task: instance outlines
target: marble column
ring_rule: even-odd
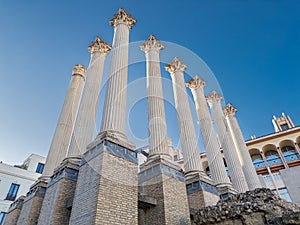
[[[88,48],[88,50],[91,54],[91,59],[87,71],[87,78],[81,99],[76,119],[72,136],[68,152],[68,157],[77,157],[82,155],[86,150],[87,145],[91,142],[93,137],[99,96],[100,92],[100,87],[104,66],[105,61],[107,53],[112,49],[107,43],[103,41],[97,36],[95,40]]]
[[[66,156],[75,120],[85,79],[86,70],[84,66],[77,64],[73,68],[71,81],[62,109],[57,125],[48,154],[42,176],[46,178],[51,176],[53,174],[54,170],[63,160]]]
[[[136,24],[136,20],[132,18],[130,14],[128,14],[121,8],[119,11],[110,22],[110,25],[114,27],[114,35],[112,47],[112,51],[109,78],[107,84],[106,96],[104,106],[102,121],[101,130],[100,134],[107,133],[107,135],[112,136],[117,139],[123,140],[126,142],[127,138],[125,134],[126,124],[126,101],[127,89],[128,67],[128,57],[129,39],[129,35],[131,28]]]
[[[240,158],[243,170],[248,186],[250,190],[253,190],[257,188],[261,188],[261,185],[255,169],[250,155],[247,147],[245,143],[244,138],[237,120],[236,115],[237,109],[235,108],[230,104],[228,104],[223,110],[230,132],[235,143],[235,146],[237,150],[240,155]]]
[[[212,112],[217,130],[218,131],[219,139],[223,148],[224,155],[226,160],[228,169],[233,186],[238,192],[242,193],[248,191],[248,186],[243,172],[241,163],[239,159],[239,156],[235,148],[235,146],[225,119],[221,104],[222,96],[215,91],[214,91],[209,95],[207,97],[207,102],[208,102]]]
[[[111,56],[110,73],[108,78],[101,131],[91,143],[87,146],[87,150],[83,155],[80,165],[69,224],[71,225],[86,224],[119,224],[138,225],[138,168],[137,157],[134,146],[128,146],[125,139],[126,105],[126,95],[128,60],[128,45],[130,28],[135,24],[135,20],[130,17],[122,8],[114,16],[110,23],[115,29]]]
[[[225,187],[232,188],[232,186],[226,172],[226,170],[220,150],[219,142],[216,134],[214,130],[212,120],[207,105],[204,93],[204,88],[206,84],[205,81],[201,80],[199,76],[195,76],[194,78],[187,83],[187,85],[191,90],[194,100],[196,107],[200,129],[202,136],[203,141],[205,150],[209,165],[209,168],[212,175],[212,178],[216,184],[219,189]]]
[[[180,136],[181,147],[183,152],[184,162],[184,166],[186,174],[189,173],[199,172],[204,173],[200,156],[195,129],[193,123],[192,117],[184,80],[184,71],[187,66],[176,57],[170,64],[164,68],[170,73],[172,80],[176,111],[177,111],[178,124],[179,128]]]
[[[141,46],[141,50],[145,52],[146,58],[147,83],[148,107],[148,123],[149,139],[148,137],[149,145],[149,153],[148,160],[158,155],[168,157],[166,158],[171,158],[168,147],[167,138],[167,132],[165,115],[163,91],[162,86],[160,66],[160,60],[159,55],[160,51],[164,48],[163,44],[152,35],[151,35],[149,39],[144,42]]]

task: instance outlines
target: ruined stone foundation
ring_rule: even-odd
[[[232,196],[225,200],[220,200],[215,206],[211,206],[195,211],[191,212],[192,225],[209,225],[213,224],[220,225],[292,225],[300,224],[300,208],[296,204],[285,201],[275,194],[269,189],[262,188]]]

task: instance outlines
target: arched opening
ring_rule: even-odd
[[[271,166],[278,165],[282,164],[282,161],[277,150],[276,146],[274,145],[269,144],[269,145],[264,146],[263,149],[264,154],[267,161],[268,166]]]
[[[300,159],[299,156],[298,152],[297,152],[294,144],[293,141],[289,140],[285,140],[281,142],[280,142],[279,146],[280,146],[282,153],[286,162],[290,162],[295,161]]]
[[[254,167],[256,168],[254,169],[258,169],[265,168],[266,167],[262,157],[259,150],[257,149],[252,149],[249,151]]]

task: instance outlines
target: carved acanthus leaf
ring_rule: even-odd
[[[175,57],[173,61],[169,64],[166,66],[165,67],[166,71],[168,71],[170,73],[174,73],[178,71],[183,72],[185,71],[183,70],[185,70],[187,66],[181,61],[176,57]]]
[[[110,20],[110,25],[114,27],[118,26],[117,25],[122,23],[123,24],[127,25],[129,29],[136,24],[136,19],[132,18],[130,14],[126,13],[124,9],[122,8],[120,8],[117,14],[114,14],[114,18]]]
[[[191,89],[197,89],[197,88],[206,86],[206,82],[203,80],[197,75],[195,77],[188,82],[186,82],[186,86],[190,88]]]
[[[206,97],[207,102],[209,103],[220,102],[223,98],[222,96],[215,91],[214,91]]]
[[[88,48],[88,51],[92,53],[96,52],[100,52],[100,53],[104,54],[108,53],[111,49],[111,46],[107,44],[107,43],[102,40],[97,36],[96,38]]]
[[[150,35],[149,39],[144,42],[140,47],[142,51],[147,52],[151,50],[155,50],[158,51],[164,49],[164,45],[157,39],[156,38],[154,35]]]
[[[86,68],[82,65],[81,64],[77,64],[73,67],[72,74],[73,75],[79,75],[85,77],[86,72]]]
[[[233,104],[230,104],[226,105],[223,109],[223,111],[225,116],[235,116],[235,114],[237,111],[237,109],[236,108],[231,105]]]

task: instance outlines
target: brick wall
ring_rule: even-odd
[[[139,225],[173,225],[190,224],[190,217],[187,198],[185,183],[174,178],[172,178],[163,174],[159,174],[159,175],[141,183],[139,189],[141,194],[152,197],[157,199],[157,205],[146,209],[139,209]]]
[[[102,152],[102,153],[89,158],[88,162],[83,164],[80,168],[77,183],[71,216],[70,225],[95,224],[93,225],[107,224],[138,225],[138,201],[137,178],[137,164],[111,154],[107,152]]]
[[[40,211],[43,201],[44,198],[43,197],[34,195],[33,197],[24,200],[23,206],[18,220],[17,225],[36,225],[38,221]]]
[[[4,225],[16,225],[19,217],[20,215],[21,209],[17,208],[15,208],[15,209],[9,212],[9,214],[8,214],[6,219]]]
[[[189,194],[188,197],[189,208],[192,209],[199,209],[208,206],[215,205],[219,200],[219,196],[203,190],[199,190],[199,191]]]
[[[69,224],[70,210],[71,209],[67,209],[67,201],[73,199],[76,185],[75,181],[63,178],[56,182],[52,185],[48,187],[46,193],[41,211],[38,223],[40,225],[53,225],[51,224],[67,225]]]

